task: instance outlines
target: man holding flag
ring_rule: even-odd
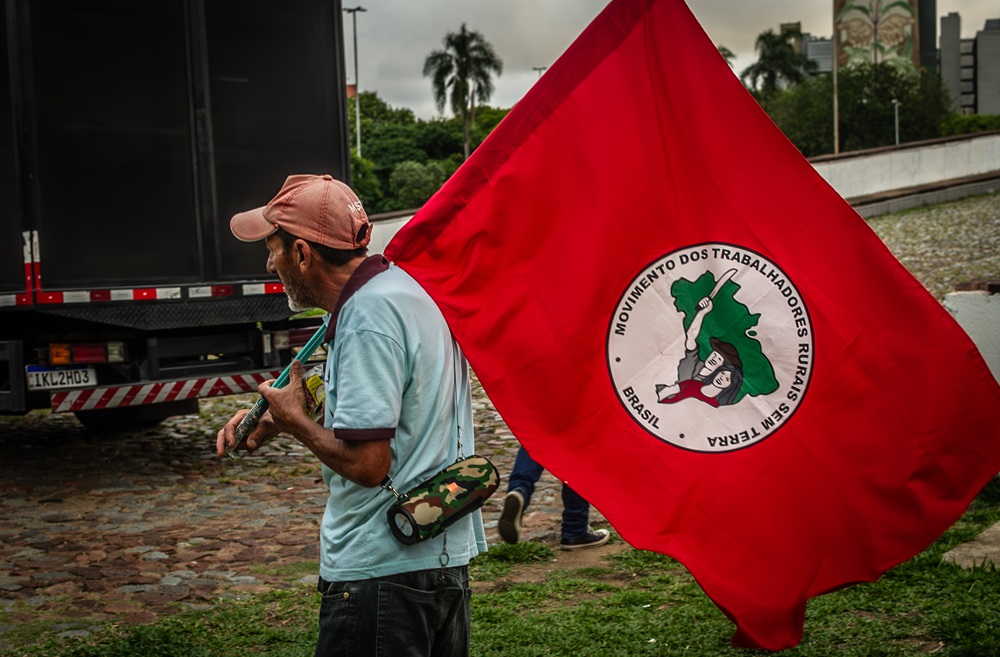
[[[737,624],[734,645],[781,649],[800,642],[806,600],[854,582],[869,581],[923,549],[960,516],[979,489],[1000,470],[1000,389],[969,339],[934,298],[900,265],[852,208],[831,189],[776,128],[732,73],[682,0],[614,0],[386,249],[386,255],[413,276],[435,300],[488,394],[513,433],[539,463],[594,504],[631,545],[672,555],[686,566],[720,609]],[[686,333],[706,296],[713,300],[695,340],[699,360],[711,358],[713,337],[735,347],[742,382],[729,403],[712,406],[693,399],[662,405],[657,388],[685,356]],[[905,390],[884,385],[887,380],[906,380]]]

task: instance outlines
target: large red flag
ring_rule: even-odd
[[[391,242],[385,253],[413,275],[437,301],[489,396],[514,434],[538,461],[596,505],[629,544],[673,556],[687,567],[714,602],[736,623],[735,645],[782,649],[800,641],[806,599],[854,582],[871,581],[928,545],[959,517],[978,490],[1000,469],[1000,391],[973,344],[936,300],[897,262],[859,216],[814,171],[745,91],[681,0],[614,0],[514,109],[479,149]]]

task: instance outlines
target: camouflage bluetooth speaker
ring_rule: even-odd
[[[388,510],[388,522],[394,537],[402,543],[409,545],[435,536],[457,520],[478,508],[496,491],[499,485],[499,474],[495,466],[485,457],[470,456],[454,463],[414,488]]]

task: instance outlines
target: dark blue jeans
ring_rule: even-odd
[[[563,507],[561,533],[563,539],[577,538],[587,532],[589,520],[589,503],[582,497],[568,486],[564,484],[562,488],[562,499]],[[518,450],[513,468],[508,477],[508,491],[519,490],[524,497],[526,510],[537,483],[545,469],[533,459],[523,447]]]
[[[316,657],[363,657],[431,656],[440,657],[467,656],[469,652],[471,621],[470,592],[467,566],[404,573],[359,581],[330,583],[320,579],[319,589],[322,594]]]

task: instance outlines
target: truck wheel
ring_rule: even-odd
[[[78,420],[89,430],[96,433],[113,432],[155,426],[167,418],[176,415],[197,414],[199,410],[197,398],[156,404],[81,411],[74,412]]]

